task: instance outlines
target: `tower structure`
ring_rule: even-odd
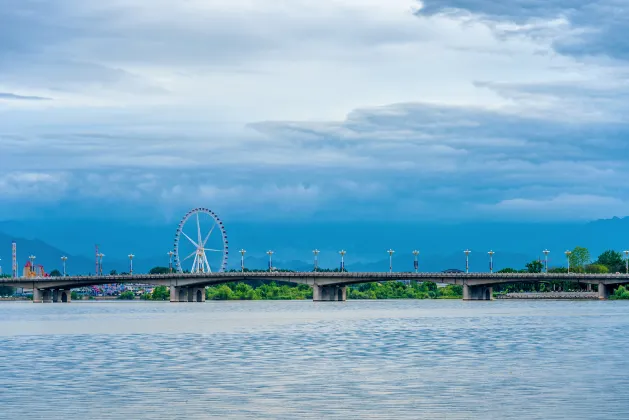
[[[17,246],[15,241],[13,241],[12,244],[12,272],[13,278],[17,278],[18,274],[17,265]]]

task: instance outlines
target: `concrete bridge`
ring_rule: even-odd
[[[205,302],[205,287],[224,283],[257,280],[270,280],[309,285],[313,288],[313,301],[345,301],[347,297],[347,286],[352,284],[404,280],[429,281],[438,283],[455,284],[463,286],[463,300],[492,300],[493,285],[509,283],[526,282],[530,283],[556,281],[566,281],[597,285],[600,299],[606,299],[620,284],[629,284],[629,274],[527,273],[393,273],[371,272],[344,273],[314,272],[231,272],[227,273],[178,273],[159,275],[140,274],[132,275],[47,277],[37,278],[12,278],[0,279],[0,285],[29,289],[33,288],[33,302],[71,302],[70,289],[96,285],[118,283],[140,283],[170,287],[170,302]]]

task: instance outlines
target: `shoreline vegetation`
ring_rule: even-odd
[[[439,289],[435,283],[429,282],[418,283],[413,281],[408,284],[400,282],[370,283],[348,286],[348,299],[359,300],[372,299],[462,299],[462,287],[458,285],[449,285]],[[242,282],[236,282],[206,287],[206,300],[307,300],[312,299],[313,292],[311,287],[304,285],[280,284],[273,282],[258,282],[262,284],[253,285]],[[140,299],[157,301],[170,299],[169,290],[164,286],[158,286],[150,293],[141,295]],[[135,298],[132,292],[123,292],[118,298],[131,300]]]

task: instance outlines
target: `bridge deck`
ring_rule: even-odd
[[[0,284],[14,287],[61,288],[75,288],[93,285],[117,283],[139,283],[159,285],[193,286],[208,285],[230,282],[254,280],[272,280],[311,285],[346,285],[359,283],[404,280],[430,281],[449,284],[486,285],[519,282],[533,282],[566,281],[596,284],[620,284],[629,283],[629,275],[625,274],[533,273],[399,273],[377,272],[358,272],[352,273],[324,272],[230,272],[226,273],[179,273],[156,275],[145,274],[102,276],[80,276],[0,279]]]

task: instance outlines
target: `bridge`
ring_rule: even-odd
[[[225,272],[221,273],[176,273],[159,275],[141,274],[128,275],[15,278],[0,279],[0,285],[29,289],[33,289],[33,302],[71,302],[71,289],[104,284],[140,283],[170,287],[170,302],[205,302],[205,287],[226,283],[259,280],[269,280],[308,285],[313,288],[313,301],[345,301],[347,297],[347,286],[359,283],[414,280],[420,282],[428,281],[463,286],[463,300],[492,300],[493,286],[507,283],[564,281],[597,285],[600,299],[607,299],[614,289],[620,285],[629,283],[629,274],[536,273],[431,273],[337,272]]]

